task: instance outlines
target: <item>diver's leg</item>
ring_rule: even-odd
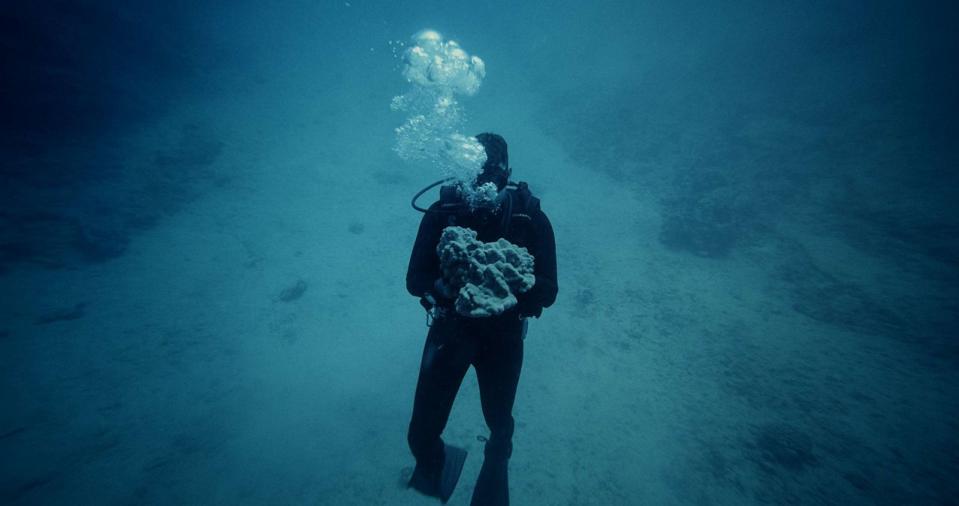
[[[416,467],[410,481],[410,486],[425,494],[440,497],[440,483],[444,462],[448,459],[441,435],[447,423],[454,399],[470,364],[470,351],[465,340],[459,338],[460,327],[449,321],[436,320],[430,329],[424,348],[408,435],[408,443],[416,461]]]
[[[490,335],[481,345],[478,358],[474,365],[476,369],[483,412],[491,433],[484,450],[484,462],[477,480],[471,504],[475,506],[504,506],[509,504],[508,483],[508,461],[512,452],[512,438],[514,427],[512,412],[523,360],[523,338],[524,322],[507,322],[499,328],[496,335]]]

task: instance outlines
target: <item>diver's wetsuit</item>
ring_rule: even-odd
[[[445,317],[437,317],[428,333],[423,353],[408,436],[409,445],[417,461],[417,468],[438,471],[444,461],[444,444],[440,436],[446,425],[455,396],[470,365],[476,369],[483,413],[491,433],[485,448],[485,458],[472,499],[472,505],[508,505],[507,462],[511,454],[514,425],[512,410],[522,365],[526,320],[520,317],[540,316],[542,309],[553,304],[557,293],[557,281],[554,237],[550,221],[539,208],[538,201],[532,206],[514,206],[508,227],[503,227],[500,213],[484,219],[483,215],[426,213],[421,223],[411,257],[407,277],[407,288],[412,295],[420,297],[433,292],[434,281],[441,276],[440,263],[436,250],[442,230],[452,224],[477,230],[477,240],[488,242],[504,237],[514,244],[526,247],[534,258],[535,284],[530,291],[517,295],[518,304],[500,315],[482,318],[469,318],[455,314],[450,300],[438,302],[447,308]],[[429,208],[439,209],[439,201]]]

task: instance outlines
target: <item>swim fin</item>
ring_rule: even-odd
[[[467,454],[467,450],[449,445],[444,445],[444,463],[442,469],[431,471],[417,465],[409,481],[409,486],[426,495],[439,498],[444,505],[452,495],[458,482]]]
[[[487,457],[484,461],[475,486],[470,506],[509,506],[508,478],[508,460],[491,458]]]

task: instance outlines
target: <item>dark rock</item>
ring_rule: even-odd
[[[85,311],[86,303],[79,303],[71,308],[61,308],[44,314],[39,316],[34,320],[34,324],[40,325],[53,323],[63,321],[75,320],[81,318],[85,315]]]
[[[121,256],[125,251],[129,242],[128,228],[116,223],[110,216],[90,217],[82,220],[69,213],[29,212],[0,216],[0,226],[4,227],[0,235],[0,264],[28,263],[52,269],[58,269],[77,264],[102,262]]]
[[[182,128],[180,141],[175,149],[157,152],[155,162],[157,166],[166,169],[174,168],[187,169],[207,166],[213,164],[220,156],[224,147],[224,143],[215,137],[208,131],[198,125],[190,124]]]
[[[675,185],[674,195],[662,201],[662,220],[659,239],[664,245],[671,249],[687,251],[699,256],[714,258],[726,256],[735,245],[740,242],[748,229],[747,224],[750,213],[744,199],[723,176],[709,172],[681,174]]]
[[[306,282],[301,279],[296,281],[296,283],[282,291],[279,295],[279,300],[283,302],[290,302],[301,298],[307,289],[308,286]]]
[[[578,305],[583,307],[588,306],[593,303],[595,298],[594,294],[591,289],[581,289],[577,290],[575,297],[575,301]]]
[[[754,441],[755,447],[759,453],[759,463],[768,469],[778,468],[794,472],[799,472],[818,463],[813,453],[813,442],[809,435],[792,426],[782,423],[773,423],[759,427]]]
[[[77,225],[73,219],[65,215],[43,212],[8,213],[0,217],[0,263],[30,263],[50,268],[61,268],[73,253],[70,244],[76,236]]]
[[[869,491],[872,487],[872,481],[868,478],[862,474],[854,472],[843,473],[843,477],[852,485],[857,489],[863,491]]]
[[[136,231],[144,231],[149,230],[155,227],[159,220],[159,216],[154,213],[145,212],[141,213],[136,213],[126,217],[125,221],[125,225]]]
[[[122,256],[129,244],[129,237],[122,229],[110,227],[84,226],[77,226],[77,234],[72,244],[85,260],[94,263],[102,262]]]
[[[11,489],[4,490],[0,490],[0,502],[6,504],[19,502],[25,496],[35,490],[43,487],[54,481],[58,476],[53,473],[34,477],[13,486]]]
[[[959,210],[959,202],[953,197],[958,178],[950,167],[944,167],[939,175],[906,174],[900,171],[885,176],[896,183],[876,186],[875,181],[883,179],[874,173],[866,177],[850,176],[844,179],[842,190],[828,206],[831,215],[850,244],[872,255],[900,255],[905,251],[919,252],[953,267],[959,265],[959,225],[955,218]]]
[[[596,298],[594,292],[588,288],[581,288],[576,291],[573,299],[575,304],[575,316],[587,318],[595,316],[595,312],[597,311]]]
[[[365,226],[363,223],[355,222],[349,225],[348,229],[350,233],[358,235],[363,233],[365,230]]]
[[[28,430],[24,427],[16,427],[16,428],[0,433],[0,440],[10,438],[22,433]]]
[[[841,327],[851,331],[890,335],[900,335],[907,326],[904,321],[894,310],[868,294],[857,284],[843,280],[818,266],[806,250],[801,245],[795,245],[793,254],[789,255],[789,261],[781,267],[781,278],[791,290],[794,310],[810,318],[824,323]]]

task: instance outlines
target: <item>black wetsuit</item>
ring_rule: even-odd
[[[511,454],[514,425],[512,410],[523,360],[523,341],[526,331],[526,317],[537,317],[554,302],[557,292],[555,245],[551,224],[534,197],[531,204],[517,190],[510,190],[513,205],[509,223],[504,227],[503,212],[491,215],[426,213],[421,222],[410,260],[407,278],[407,290],[414,296],[423,297],[428,293],[435,295],[433,286],[441,271],[436,249],[442,230],[451,225],[466,227],[478,231],[477,240],[491,242],[503,237],[517,245],[526,247],[534,258],[535,284],[530,291],[517,295],[518,304],[500,315],[482,318],[470,318],[457,315],[452,308],[452,301],[439,301],[448,316],[436,318],[428,333],[423,353],[408,436],[409,445],[420,469],[442,467],[445,446],[440,436],[446,425],[455,396],[470,365],[476,369],[483,413],[490,430],[484,453],[485,459],[473,496],[473,505],[508,505],[507,462]],[[438,201],[429,208],[434,211],[441,206]]]

